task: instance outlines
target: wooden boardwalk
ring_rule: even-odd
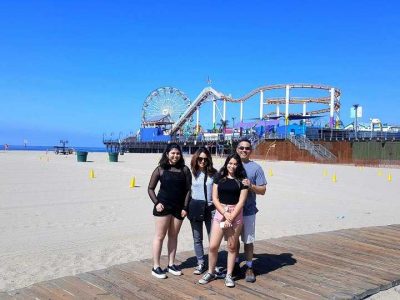
[[[182,252],[177,255],[184,273],[183,277],[170,276],[165,280],[156,279],[150,275],[152,260],[146,260],[118,265],[104,269],[37,283],[25,288],[0,294],[0,299],[121,299],[291,299],[360,299],[399,284],[400,280],[400,225],[390,225],[390,226],[353,229],[257,241],[255,245],[255,257],[254,266],[258,272],[257,281],[253,283],[246,283],[243,278],[236,281],[236,288],[231,289],[224,287],[224,280],[216,280],[205,286],[199,285],[196,281],[201,277],[192,274],[195,263],[193,252]],[[220,255],[222,261],[227,256],[223,250]],[[167,262],[164,256],[163,263]]]

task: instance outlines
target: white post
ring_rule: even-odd
[[[290,86],[288,85],[286,85],[286,89],[285,106],[285,125],[288,125],[289,111],[289,106],[290,90]]]
[[[335,90],[336,89],[332,88],[330,90],[330,128],[333,128],[334,126],[334,103],[335,93],[334,95]]]
[[[276,116],[279,117],[280,115],[280,109],[279,104],[277,104],[276,109]]]
[[[226,121],[226,101],[224,98],[223,103],[223,121]]]
[[[242,123],[243,119],[243,101],[241,101],[240,104],[240,120]]]
[[[197,107],[196,116],[196,133],[199,133],[199,117],[200,107]]]
[[[214,99],[213,102],[213,129],[217,128],[216,127],[216,99]]]
[[[263,100],[263,90],[261,90],[260,93],[260,120],[263,119],[263,103],[264,105]]]
[[[305,128],[306,129],[305,125],[306,119],[303,119],[303,135],[306,136],[306,132]],[[306,116],[306,102],[303,102],[303,116]]]

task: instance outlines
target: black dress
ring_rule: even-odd
[[[158,167],[154,170],[149,182],[148,193],[154,204],[153,213],[154,216],[163,216],[171,214],[176,218],[182,220],[181,213],[182,209],[188,211],[188,206],[190,198],[191,186],[191,174],[188,167],[185,166],[181,169],[173,167],[165,169]],[[158,203],[162,203],[164,207],[164,211],[158,212],[155,207]],[[156,197],[155,191],[158,181],[160,181],[160,188]]]

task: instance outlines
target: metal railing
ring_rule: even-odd
[[[336,156],[323,146],[319,144],[315,144],[309,140],[306,136],[302,136],[290,135],[288,139],[299,149],[308,151],[311,155],[313,155],[317,160],[324,161],[322,160],[329,161],[334,161],[336,160]]]

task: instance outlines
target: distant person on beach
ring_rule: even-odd
[[[208,149],[201,147],[193,154],[191,161],[192,180],[191,193],[191,198],[188,215],[191,225],[194,243],[194,249],[197,260],[197,265],[193,273],[197,275],[204,273],[207,269],[205,264],[203,242],[203,224],[205,225],[209,239],[210,237],[212,218],[215,212],[215,207],[212,201],[212,189],[214,177],[217,171],[213,166],[213,163],[211,155]]]
[[[175,264],[175,257],[177,249],[178,236],[183,220],[187,214],[191,191],[191,175],[190,170],[185,164],[180,146],[176,143],[172,143],[167,146],[160,159],[159,164],[153,172],[148,187],[148,193],[154,204],[153,214],[155,217],[155,234],[153,242],[153,259],[154,263],[152,271],[152,275],[158,278],[163,279],[167,277],[166,273],[160,266],[160,257],[164,238],[168,233],[168,266],[166,271],[177,276],[182,275],[181,271]],[[160,188],[157,195],[155,193],[155,188],[160,181]]]
[[[246,263],[245,280],[248,282],[255,282],[255,276],[252,263],[254,251],[255,231],[255,226],[256,214],[258,210],[256,206],[256,195],[264,195],[266,190],[267,183],[264,172],[261,166],[255,162],[250,160],[250,156],[252,152],[252,148],[250,140],[244,138],[240,140],[236,149],[237,153],[240,157],[247,175],[247,178],[241,180],[243,184],[248,187],[248,192],[247,199],[244,206],[243,213],[243,227],[241,237],[244,247]],[[239,255],[237,255],[234,274],[238,275],[240,274]],[[237,250],[239,254],[240,244]]]
[[[235,153],[228,156],[224,165],[215,177],[213,188],[213,202],[216,208],[216,212],[213,221],[211,232],[211,237],[209,249],[209,261],[208,272],[199,281],[200,284],[206,284],[215,279],[216,279],[215,268],[217,260],[219,247],[224,236],[227,241],[228,258],[227,259],[227,273],[225,279],[225,285],[228,287],[234,287],[235,285],[232,275],[236,257],[238,244],[243,222],[243,209],[247,196],[247,187],[242,182],[246,176],[239,154]]]
[[[6,152],[9,148],[9,145],[8,144],[4,144],[4,149]]]

